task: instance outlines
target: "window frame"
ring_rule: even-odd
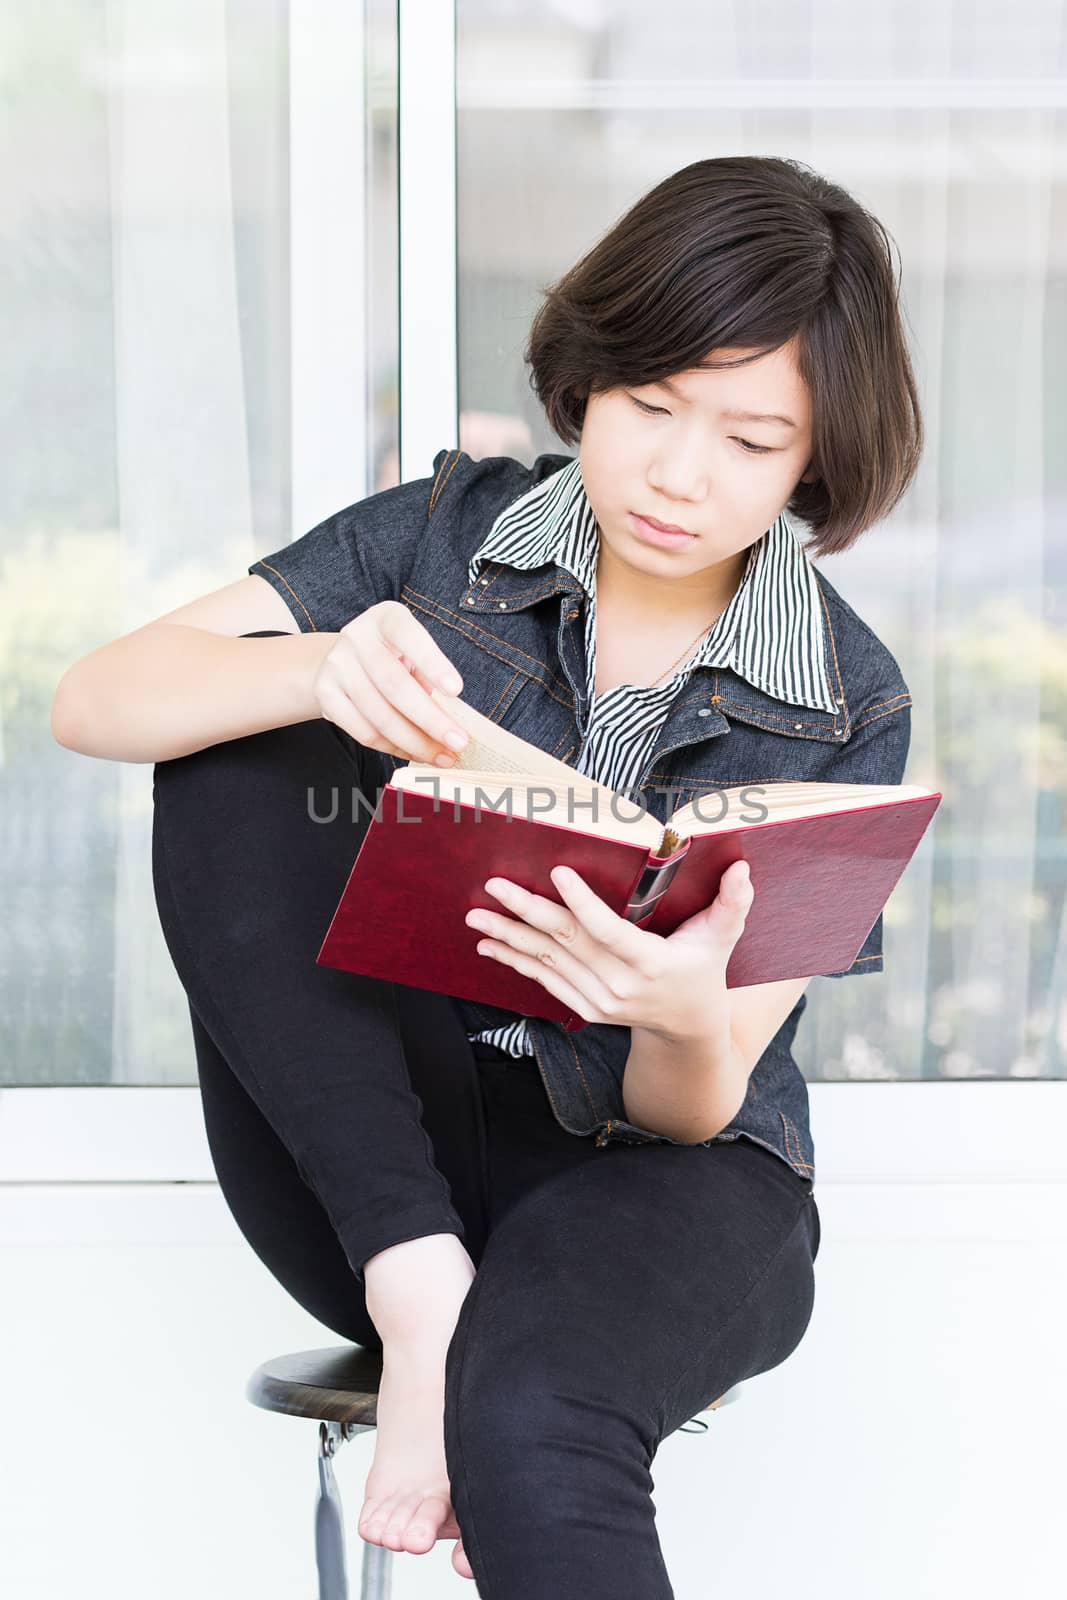
[[[342,504],[347,490],[330,490],[331,475],[351,487],[351,458],[339,466],[320,458],[322,440],[335,442],[341,423],[362,442],[365,419],[354,396],[364,393],[360,351],[366,314],[363,270],[323,272],[316,235],[337,241],[330,175],[363,149],[363,109],[352,100],[344,73],[316,74],[322,13],[304,0],[293,0],[290,122],[293,229],[301,247],[292,251],[293,398],[292,417],[294,526],[310,526],[321,514],[321,496]],[[456,9],[454,0],[398,0],[400,289],[400,449],[403,480],[425,476],[435,452],[458,442],[456,107]],[[1067,1080],[978,1080],[809,1083],[818,1189],[841,1185],[1023,1186],[1035,1201],[1040,1185],[1067,1182],[1067,1158],[1058,1132],[1067,1111]],[[7,1239],[21,1227],[16,1191],[28,1185],[100,1185],[104,1191],[134,1185],[216,1185],[196,1086],[110,1084],[80,1087],[26,1085],[0,1088],[0,1228]],[[362,9],[341,7],[333,25],[363,67]],[[950,1213],[924,1201],[923,1227],[934,1230]],[[342,234],[345,258],[361,255],[358,225]],[[1064,1227],[1062,1204],[1049,1225]],[[998,1213],[991,1207],[988,1227],[996,1228]]]

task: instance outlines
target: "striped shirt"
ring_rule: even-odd
[[[797,705],[837,711],[824,662],[822,608],[814,570],[784,513],[752,546],[738,591],[696,649],[668,679],[655,686],[621,684],[596,695],[596,572],[600,531],[581,478],[580,457],[570,464],[534,486],[499,515],[468,564],[472,585],[488,559],[527,569],[554,562],[580,580],[587,597],[584,638],[589,710],[574,768],[623,795],[636,788],[670,706],[689,675],[699,666],[728,668],[775,698]],[[525,1018],[511,1024],[467,1035],[490,1042],[515,1057],[534,1054]]]

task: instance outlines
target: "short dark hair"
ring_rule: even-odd
[[[849,194],[800,162],[785,158],[736,156],[698,160],[651,188],[559,281],[541,289],[545,297],[531,324],[524,360],[531,367],[530,380],[554,432],[568,445],[580,438],[587,396],[626,385],[642,385],[691,369],[745,364],[796,339],[798,368],[813,397],[812,482],[798,482],[786,507],[813,529],[808,551],[817,556],[843,551],[895,506],[916,473],[924,442],[917,388],[903,329],[889,235],[881,223]],[[756,351],[737,362],[706,361],[709,352],[734,347]]]

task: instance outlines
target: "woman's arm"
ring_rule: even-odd
[[[97,649],[71,666],[59,681],[52,708],[51,731],[58,743],[76,752],[111,760],[153,763],[189,754],[215,744],[323,715],[312,688],[320,665],[337,641],[336,632],[295,633],[293,615],[270,586],[254,574],[204,596]],[[284,631],[284,637],[241,638],[242,633]]]
[[[810,980],[809,976],[740,987],[726,991],[721,1027],[712,1035],[667,1039],[639,1027],[631,1028],[631,1044],[624,1071],[623,1096],[627,1119],[636,1125],[683,1142],[698,1143],[715,1136],[734,1119],[746,1097],[749,1077],[767,1047],[802,996]]]

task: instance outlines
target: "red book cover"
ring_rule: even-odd
[[[560,1022],[573,1032],[586,1022],[534,980],[475,950],[484,933],[465,925],[465,915],[475,906],[509,913],[482,887],[489,877],[500,875],[562,906],[548,873],[558,864],[571,866],[613,910],[664,937],[715,898],[722,873],[738,858],[749,862],[754,893],[752,907],[726,970],[728,988],[838,971],[850,966],[907,865],[943,796],[931,791],[803,817],[774,817],[684,839],[672,855],[658,858],[644,842],[625,842],[589,831],[386,784],[318,954],[317,963]]]

